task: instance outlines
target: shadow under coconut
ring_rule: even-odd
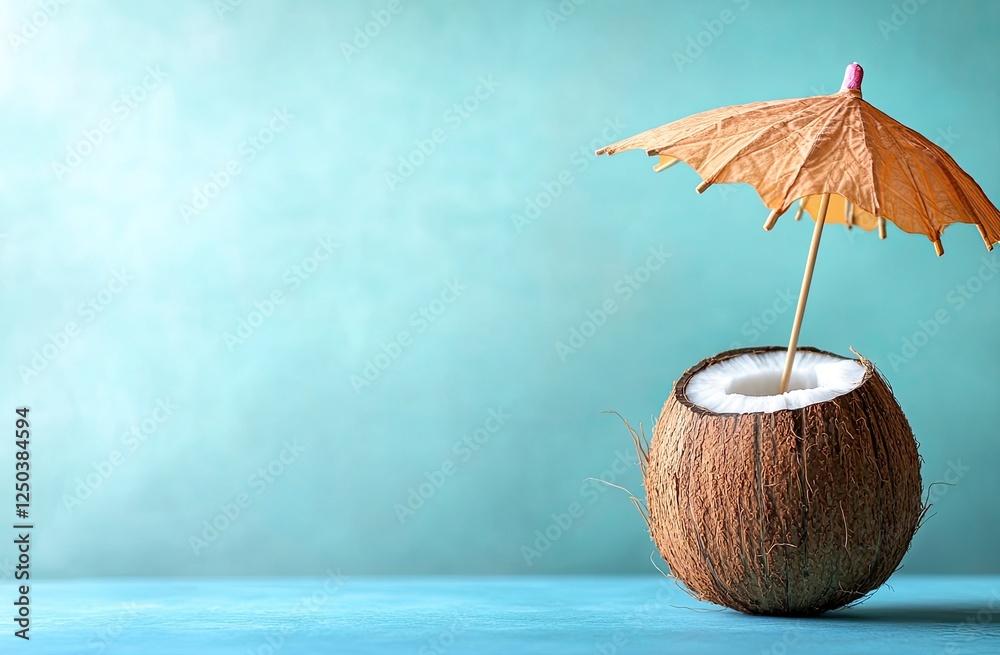
[[[829,620],[875,622],[907,624],[971,624],[982,623],[982,617],[988,617],[986,622],[993,620],[1000,621],[997,609],[991,609],[985,605],[951,605],[947,606],[911,605],[873,606],[867,607],[863,605],[832,611],[813,619],[818,620]]]

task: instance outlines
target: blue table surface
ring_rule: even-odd
[[[295,654],[411,653],[415,655],[477,653],[530,654],[588,653],[610,655],[637,653],[762,653],[780,655],[799,653],[981,653],[1000,654],[1000,577],[924,577],[900,575],[860,605],[810,619],[752,617],[693,600],[671,581],[660,577],[374,578],[185,579],[109,579],[36,582],[32,587],[32,620],[30,645],[9,633],[0,639],[2,653],[131,653],[151,655],[181,653],[260,655]]]

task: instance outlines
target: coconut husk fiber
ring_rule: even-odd
[[[689,401],[685,391],[691,377],[711,364],[746,353],[784,348],[733,349],[702,361],[680,376],[662,410],[643,466],[651,535],[673,574],[698,598],[751,614],[786,615],[813,615],[852,603],[882,585],[898,567],[922,518],[920,462],[913,433],[889,386],[867,359],[857,360],[865,369],[862,384],[844,395],[799,409],[739,414],[714,413]]]

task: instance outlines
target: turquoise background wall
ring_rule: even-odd
[[[749,187],[715,187],[698,197],[696,173],[683,166],[657,176],[639,152],[597,160],[594,147],[698,111],[728,104],[835,92],[848,62],[863,63],[866,99],[945,146],[995,201],[1000,199],[1000,4],[986,1],[708,2],[464,2],[387,0],[345,2],[187,1],[156,3],[42,1],[3,3],[0,57],[0,284],[4,412],[26,403],[34,420],[34,571],[42,576],[379,573],[649,573],[653,547],[626,495],[587,480],[598,477],[642,491],[628,433],[608,409],[648,425],[683,369],[732,345],[785,344],[812,225],[783,219],[770,235],[760,229],[767,212]],[[922,443],[923,473],[934,508],[903,564],[910,572],[1000,572],[997,542],[1000,255],[987,254],[974,227],[948,229],[940,260],[927,240],[891,229],[886,241],[831,225],[822,246],[801,342],[846,354],[852,346],[882,366]],[[0,461],[11,462],[13,444],[3,441]]]

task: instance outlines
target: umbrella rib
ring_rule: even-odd
[[[954,208],[960,211],[969,213],[970,221],[965,221],[945,215],[949,222],[941,228],[941,233],[951,222],[972,223],[981,229],[985,228],[985,219],[996,215],[996,210],[989,201],[982,189],[959,165],[948,152],[919,133],[911,130],[875,107],[869,105],[873,113],[879,118],[895,127],[904,129],[913,134],[919,145],[927,150],[936,158],[943,161],[945,165],[939,165],[938,168],[956,190],[957,201],[962,206]],[[981,205],[980,198],[970,195],[967,191],[970,184],[974,190],[979,192],[986,203],[985,207]],[[929,231],[940,235],[932,225],[927,225],[927,220],[921,217],[921,221]],[[918,195],[926,213],[926,205],[923,194]],[[912,171],[907,169],[907,173],[912,177]],[[898,141],[893,137],[894,144],[898,145]],[[926,181],[927,176],[920,175]],[[911,184],[915,184],[915,180],[911,180]]]
[[[930,149],[953,167],[943,166],[945,173],[956,188],[960,190],[960,199],[973,218],[971,222],[985,231],[984,219],[991,217],[995,219],[1000,217],[999,213],[979,184],[966,172],[961,167],[948,152],[936,144],[927,140]],[[964,191],[970,185],[973,193],[969,194]],[[962,174],[965,178],[957,178],[956,174]],[[994,235],[993,242],[998,241]],[[975,219],[980,213],[979,220]]]
[[[963,180],[957,179],[949,167],[943,167],[944,173],[955,188],[959,190],[958,196],[972,220],[969,222],[981,227],[985,227],[982,222],[975,207],[971,203],[970,199],[965,192],[961,183]],[[981,188],[976,184],[977,189],[982,192]],[[965,222],[958,219],[956,222]]]
[[[865,210],[875,214],[877,219],[882,213],[881,202],[875,190],[876,179],[874,158],[868,136],[867,128],[865,124],[865,115],[862,110],[864,105],[868,105],[868,103],[862,100],[862,104],[858,105],[858,113],[861,119],[862,127],[861,133],[864,144],[865,151],[868,157],[869,185],[872,190],[873,198],[879,209],[861,207]]]
[[[711,129],[717,125],[719,121],[711,124],[697,127],[692,131],[681,138],[672,140],[670,144],[646,148],[639,144],[650,139],[641,137],[648,135],[654,138],[657,136],[653,133],[682,121],[695,118],[704,114],[716,112],[720,110],[711,110],[651,129],[602,149],[598,152],[609,154],[615,154],[625,149],[642,149],[650,156],[661,154],[676,156],[664,151],[664,149],[676,146],[679,141],[688,140]],[[792,99],[783,101],[766,101],[741,105],[734,108],[740,110],[730,114],[725,118],[733,118],[766,109],[775,104],[795,102],[802,99]],[[620,144],[632,143],[636,143],[623,148],[618,148]]]
[[[672,140],[670,145],[649,148],[645,144],[658,138],[660,133],[670,131],[666,128],[676,129],[675,124],[683,122],[692,121],[697,118],[717,110],[708,110],[689,116],[680,118],[667,124],[657,126],[613,143],[598,149],[594,154],[601,155],[614,155],[620,152],[633,149],[640,149],[650,156],[657,155],[662,148],[671,147],[676,144],[676,139]],[[757,105],[764,105],[767,101],[755,102],[739,106],[740,111],[732,115],[738,115],[758,109]]]
[[[909,166],[908,161],[905,161],[900,164],[900,169],[904,172],[906,177],[910,183],[912,189],[923,210],[923,214],[918,214],[919,217],[929,230],[939,240],[941,232],[937,230],[930,222],[929,217],[929,211],[924,197],[917,185],[913,172]],[[892,130],[885,130],[889,139],[891,139],[897,151],[904,152],[899,150],[899,143],[895,135]]]
[[[803,158],[793,179],[785,188],[783,192],[782,203],[785,203],[789,191],[797,182],[810,157],[816,149],[819,141],[819,136],[825,133],[837,114],[837,112],[832,112],[827,118],[817,137],[812,142],[807,153]],[[821,189],[821,192],[825,192],[825,189]]]
[[[990,215],[997,215],[996,210],[978,183],[967,173],[961,167],[948,152],[919,133],[911,130],[877,108],[872,106],[872,110],[884,120],[896,126],[901,127],[916,135],[921,146],[925,148],[948,165],[940,166],[942,172],[958,191],[959,200],[972,218],[969,222],[980,227],[985,227],[982,219]],[[983,211],[981,206],[977,211],[977,203],[964,190],[969,184],[982,195],[988,206],[993,212]],[[966,222],[959,219],[954,219],[947,217],[952,222]],[[962,178],[956,177],[956,171],[966,177]],[[976,220],[977,215],[981,212],[983,216]]]
[[[765,126],[759,130],[752,140],[739,148],[738,152],[729,158],[710,175],[705,177],[705,181],[710,181],[714,182],[714,178],[720,174],[725,168],[737,158],[742,156],[753,146],[759,143],[764,136],[775,130],[780,126],[786,126],[792,119],[797,118],[812,109],[812,105],[807,105],[795,112],[785,120]],[[782,201],[782,208],[785,208],[785,199],[783,196]],[[821,114],[814,114],[818,116]]]

